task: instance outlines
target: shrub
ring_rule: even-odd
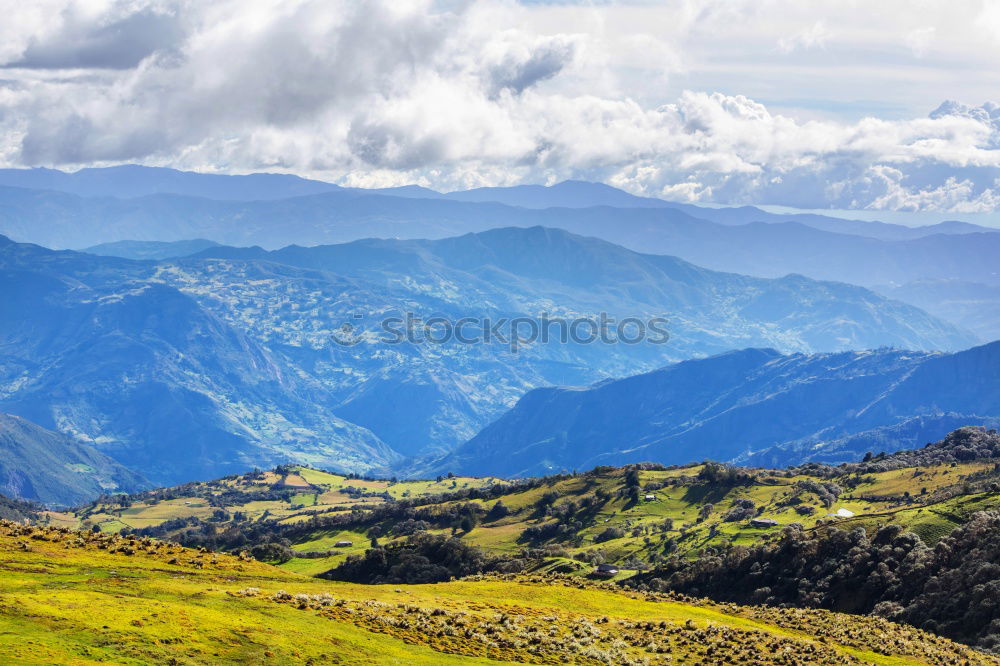
[[[411,584],[443,582],[452,578],[493,571],[512,573],[523,570],[523,562],[509,558],[488,556],[479,549],[468,545],[456,539],[421,533],[409,537],[406,541],[370,549],[362,556],[351,556],[341,565],[319,576],[332,580],[373,584]]]
[[[510,509],[504,504],[502,500],[498,500],[493,506],[487,514],[485,518],[486,522],[493,522],[501,519],[511,514]]]
[[[597,535],[594,540],[595,542],[599,543],[615,539],[621,538],[625,536],[625,532],[623,529],[616,527],[608,527]]]
[[[288,562],[294,557],[294,553],[289,546],[284,544],[271,542],[271,543],[260,544],[253,546],[250,550],[251,555],[256,559],[263,562],[282,563]]]
[[[723,522],[738,522],[748,520],[756,515],[756,506],[751,500],[741,499],[734,502],[730,510],[723,515]]]
[[[777,543],[725,552],[707,551],[697,561],[673,556],[655,570],[633,579],[632,585],[649,584],[655,588],[731,602],[795,606],[883,616],[989,650],[1000,648],[1000,604],[995,603],[1000,584],[1000,512],[979,512],[930,549],[918,536],[890,523],[869,536],[862,527],[849,531],[834,528],[822,533],[805,532],[800,526],[786,528]]]

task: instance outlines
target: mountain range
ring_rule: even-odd
[[[56,248],[86,248],[96,253],[133,258],[172,258],[195,252],[198,244],[257,245],[273,249],[292,243],[303,245],[342,243],[369,237],[436,239],[508,226],[546,226],[604,239],[634,250],[676,256],[706,268],[774,279],[790,274],[863,285],[922,308],[943,319],[973,331],[981,341],[1000,339],[995,292],[1000,285],[995,259],[1000,248],[1000,235],[996,229],[955,221],[915,227],[802,213],[771,213],[752,206],[709,207],[636,196],[605,184],[567,181],[548,186],[524,185],[442,193],[418,186],[371,189],[349,188],[283,174],[218,175],[126,165],[69,172],[46,169],[0,169],[0,232],[15,239]],[[934,283],[932,299],[921,285]],[[152,248],[145,243],[171,244]]]
[[[126,240],[100,244],[83,249],[84,252],[101,256],[111,256],[130,259],[150,259],[154,260],[178,258],[194,254],[219,244],[205,239],[194,239],[169,242],[159,241],[138,241]]]
[[[614,208],[607,207],[530,209],[489,202],[481,203],[367,194],[346,190],[281,200],[227,201],[163,194],[127,199],[82,197],[63,193],[0,187],[0,234],[53,247],[85,247],[99,253],[130,257],[166,258],[186,254],[199,242],[277,248],[291,242],[308,245],[348,242],[365,237],[436,239],[507,226],[545,226],[603,239],[637,251],[676,256],[709,269],[775,279],[795,273],[815,279],[859,284],[922,308],[940,318],[974,332],[980,342],[1000,338],[995,292],[1000,284],[995,258],[1000,252],[1000,233],[985,230],[972,233],[939,233],[900,240],[885,240],[855,233],[833,233],[797,221],[724,224],[696,217],[676,207]],[[943,297],[928,298],[919,284],[935,283],[934,293],[947,292]],[[151,242],[169,244],[153,249],[146,245],[142,256],[136,248]],[[969,300],[969,289],[981,295]]]
[[[584,387],[541,388],[527,393],[514,408],[449,455],[420,470],[424,473],[445,470],[459,474],[493,474],[511,476],[536,476],[556,471],[640,461],[680,464],[705,460],[724,460],[764,466],[781,466],[811,461],[842,462],[861,457],[867,451],[893,451],[939,439],[958,423],[995,426],[1000,420],[1000,341],[954,354],[905,352],[896,350],[783,355],[772,349],[748,349],[674,364],[652,372]]]
[[[410,475],[464,470],[489,474],[534,474],[652,456],[658,462],[688,462],[694,454],[770,467],[804,460],[838,461],[872,448],[893,449],[998,415],[978,397],[994,395],[994,384],[982,378],[979,394],[961,394],[960,381],[936,376],[924,386],[926,395],[902,399],[900,391],[953,353],[1000,337],[1000,232],[955,220],[921,228],[747,207],[705,207],[638,196],[599,183],[568,182],[440,193],[420,186],[363,190],[283,174],[215,175],[127,165],[75,171],[0,169],[0,232],[67,252],[0,237],[0,410],[25,418],[23,431],[63,437],[55,458],[38,457],[58,469],[73,469],[65,496],[54,500],[24,456],[7,469],[8,487],[55,502],[102,489],[165,485],[295,461],[351,472]],[[484,342],[493,322],[522,324],[594,318],[665,320],[666,345],[522,341]],[[387,321],[418,317],[415,332],[433,335],[422,321],[466,322],[476,342],[386,342]]]
[[[333,192],[352,192],[360,194],[378,194],[417,199],[435,199],[475,203],[499,203],[514,207],[534,209],[611,207],[616,208],[675,208],[698,218],[722,224],[738,225],[750,222],[797,222],[827,231],[854,234],[887,240],[900,240],[942,233],[951,234],[996,231],[991,228],[959,221],[951,221],[916,227],[833,217],[809,213],[772,213],[753,206],[708,207],[634,195],[603,183],[568,180],[549,185],[532,184],[503,187],[481,187],[463,191],[441,192],[417,185],[368,189],[344,187],[331,183],[287,174],[265,173],[234,175],[188,172],[167,168],[124,164],[110,167],[85,168],[72,173],[46,168],[24,169],[0,169],[0,186],[61,192],[87,197],[109,197],[128,199],[160,194],[170,194],[226,201],[250,201],[277,200]]]
[[[0,232],[18,240],[54,247],[85,247],[124,240],[175,241],[202,238],[225,244],[258,245],[274,248],[290,243],[309,245],[355,240],[363,237],[438,238],[504,226],[551,226],[598,237],[638,249],[673,253],[700,264],[733,259],[729,254],[775,248],[765,256],[719,267],[746,273],[748,267],[771,276],[809,269],[809,261],[821,259],[815,278],[847,279],[850,273],[840,274],[848,252],[855,251],[891,262],[857,283],[900,282],[921,277],[955,277],[984,279],[976,266],[954,275],[951,261],[931,274],[905,272],[899,262],[914,253],[930,253],[928,258],[950,257],[950,250],[927,249],[919,242],[929,239],[948,240],[959,249],[973,247],[972,237],[995,243],[996,230],[957,223],[916,228],[809,216],[774,215],[752,208],[722,210],[680,205],[622,208],[609,206],[526,208],[501,203],[401,196],[397,193],[339,188],[322,193],[274,200],[220,200],[172,193],[152,194],[134,198],[84,197],[71,193],[0,186]],[[789,257],[773,265],[784,248],[800,253],[812,243],[806,262]],[[984,273],[992,282],[1000,279],[993,270]],[[779,240],[792,233],[784,244]]]
[[[327,463],[335,459],[345,469],[364,469],[374,463],[388,463],[399,457],[370,433],[333,415],[328,391],[308,380],[262,345],[202,307],[194,298],[167,284],[149,280],[154,264],[68,252],[52,252],[35,246],[14,244],[0,241],[0,288],[7,296],[0,305],[0,409],[71,436],[158,483],[225,473],[286,460],[291,456]]]
[[[1000,286],[953,279],[922,279],[900,285],[877,285],[871,288],[887,297],[914,305],[946,321],[957,322],[984,340],[1000,340]]]
[[[619,377],[735,347],[768,346],[787,352],[815,352],[886,346],[929,350],[962,349],[976,338],[915,308],[858,287],[792,276],[771,280],[705,270],[677,258],[637,253],[598,239],[540,227],[500,229],[435,241],[366,240],[339,245],[271,250],[212,246],[192,256],[155,262],[47,249],[4,239],[0,245],[0,288],[13,296],[0,305],[0,409],[77,438],[157,483],[177,483],[295,459],[346,471],[396,470],[406,458],[443,454],[474,436],[531,388]],[[508,344],[385,344],[376,337],[383,319],[411,312],[421,316],[515,318],[594,316],[603,311],[614,317],[667,318],[668,344],[523,344],[514,352]],[[355,328],[356,345],[336,342],[345,322]]]
[[[129,493],[149,488],[149,482],[95,449],[64,434],[48,430],[17,416],[0,413],[0,491],[3,495],[41,502],[50,505],[76,505],[102,494]]]

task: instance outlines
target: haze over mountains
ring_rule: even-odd
[[[149,482],[95,449],[63,434],[42,428],[22,418],[0,412],[0,491],[3,495],[58,505],[73,505],[88,501],[101,494],[121,492],[130,493],[151,487]]]
[[[794,222],[723,225],[696,218],[674,208],[521,209],[494,203],[474,203],[338,192],[275,201],[231,202],[159,194],[135,199],[86,199],[62,193],[1,189],[0,231],[11,238],[52,247],[83,247],[123,240],[177,241],[202,238],[223,244],[277,248],[293,243],[303,245],[338,243],[370,237],[395,238],[440,238],[505,226],[546,226],[604,239],[636,250],[675,255],[704,267],[771,278],[796,273],[819,279],[838,280],[864,285],[903,284],[920,279],[955,279],[993,285],[1000,284],[995,258],[1000,247],[1000,233],[936,234],[917,239],[886,241],[861,236],[827,232]]]
[[[85,168],[73,173],[44,168],[28,169],[0,169],[0,186],[16,188],[62,192],[85,197],[110,197],[128,199],[164,194],[228,201],[278,200],[332,192],[348,192],[420,199],[435,199],[475,203],[498,203],[527,209],[612,207],[617,208],[673,208],[712,222],[737,225],[753,221],[778,222],[797,222],[823,230],[893,240],[916,238],[937,233],[971,233],[997,230],[965,222],[947,221],[927,226],[907,226],[803,213],[775,214],[753,206],[708,207],[637,196],[603,183],[569,180],[550,185],[522,185],[506,187],[484,187],[448,192],[440,192],[416,185],[372,189],[352,188],[286,174],[259,173],[244,175],[226,175],[179,171],[174,169],[133,165],[99,168]]]
[[[913,442],[994,414],[969,396],[943,412],[921,402],[877,413],[857,403],[876,384],[885,393],[922,361],[1000,337],[999,232],[958,222],[918,228],[801,214],[776,215],[753,208],[707,208],[638,197],[602,184],[569,181],[549,187],[484,188],[443,194],[419,187],[359,190],[283,175],[218,176],[127,166],[67,173],[50,170],[0,170],[0,232],[57,247],[87,247],[87,253],[60,251],[4,239],[0,242],[0,290],[11,295],[0,307],[0,408],[58,432],[161,485],[294,461],[345,471],[407,475],[459,468],[485,473],[530,474],[610,460],[617,464],[655,455],[658,462],[688,462],[691,450],[719,445],[717,456],[774,466],[811,457],[846,460],[873,441]],[[666,317],[668,344],[521,344],[515,353],[506,340],[483,344],[386,344],[379,334],[386,317],[560,318],[591,317],[603,312],[617,319]],[[583,409],[601,422],[572,425],[580,406],[566,400],[542,407],[543,419],[525,415],[539,388],[586,385],[651,371],[666,373],[671,385],[640,396],[650,412],[631,413],[632,392],[611,410]],[[677,362],[717,355],[715,365],[748,356],[801,354],[765,367],[783,368],[783,387],[775,396],[738,382],[718,386],[694,373],[676,373]],[[840,412],[802,397],[795,423],[787,425],[776,395],[827,384],[850,399]],[[757,406],[747,430],[711,431],[721,417],[711,391]],[[600,439],[571,445],[572,457],[537,443],[563,440],[578,426]],[[858,357],[835,372],[859,373],[865,387],[828,375],[831,351]],[[690,399],[689,412],[668,410],[671,391]],[[912,351],[859,352],[884,346]],[[805,451],[804,443],[822,441],[821,450]],[[752,347],[772,352],[729,352]],[[339,339],[348,325],[350,345]]]
[[[709,271],[672,257],[639,254],[597,239],[537,227],[501,229],[436,241],[367,240],[341,245],[282,249],[211,247],[192,257],[156,262],[97,256],[4,241],[0,253],[0,283],[7,294],[0,340],[3,361],[0,408],[76,437],[159,483],[204,478],[292,459],[350,471],[394,468],[404,457],[444,453],[469,439],[532,388],[628,375],[686,358],[752,345],[807,352],[888,346],[917,349],[960,349],[975,343],[972,336],[915,308],[851,285],[813,281],[799,276],[770,280]],[[669,344],[527,344],[513,354],[507,344],[385,344],[370,335],[348,347],[334,341],[344,322],[375,335],[383,318],[410,312],[422,317],[571,317],[605,312],[617,318],[666,316]]]
[[[81,250],[90,254],[118,257],[130,259],[150,259],[155,260],[177,258],[192,255],[217,245],[215,242],[202,239],[193,239],[172,242],[156,241],[138,241],[126,240],[100,244]]]
[[[913,227],[802,214],[775,215],[752,207],[709,208],[638,197],[605,185],[571,181],[548,187],[489,188],[444,194],[418,187],[360,190],[278,174],[223,176],[132,166],[84,170],[71,174],[49,170],[0,170],[0,232],[12,238],[56,248],[82,248],[123,241],[189,241],[196,238],[236,246],[258,245],[268,248],[345,242],[370,237],[397,238],[440,238],[505,226],[548,226],[604,239],[638,251],[673,255],[707,268],[763,277],[780,277],[791,273],[867,286],[906,298],[908,283],[933,281],[943,297],[917,302],[937,315],[974,329],[982,341],[1000,338],[1000,327],[994,317],[963,317],[968,309],[938,303],[966,303],[969,289],[981,292],[977,300],[994,301],[989,291],[1000,284],[995,258],[1000,250],[1000,232],[960,222]],[[129,257],[127,249],[109,250]]]

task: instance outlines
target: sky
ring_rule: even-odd
[[[612,2],[521,2],[494,0],[32,0],[0,0],[0,166],[76,168],[136,163],[224,173],[287,172],[365,188],[417,183],[440,190],[583,179],[608,183],[638,194],[680,201],[886,211],[992,213],[1000,209],[1000,35],[1000,0],[699,0]]]

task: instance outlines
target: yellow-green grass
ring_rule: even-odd
[[[878,496],[902,496],[907,493],[913,496],[921,495],[923,490],[932,493],[940,488],[960,482],[963,477],[994,468],[994,463],[978,462],[920,468],[907,468],[869,475],[875,480],[860,484],[845,494],[845,497],[858,497],[867,495]]]
[[[292,506],[310,507],[316,505],[319,496],[318,492],[313,491],[311,492],[307,492],[299,493],[291,497],[291,502]]]
[[[233,507],[232,510],[238,510],[247,513],[256,517],[266,511],[273,513],[277,511],[285,510],[289,507],[289,503],[279,500],[255,500]]]
[[[205,498],[189,497],[173,500],[166,500],[150,505],[140,505],[121,510],[118,514],[119,520],[134,528],[141,528],[156,525],[173,518],[184,518],[193,516],[201,518],[206,518],[212,514],[214,510]]]
[[[461,538],[471,544],[495,552],[512,552],[522,547],[518,542],[518,538],[526,527],[523,523],[515,522],[504,524],[499,520],[496,524],[487,524],[478,526]]]
[[[307,541],[300,543],[292,544],[292,550],[297,553],[331,553],[327,556],[318,558],[294,557],[288,561],[278,565],[281,569],[308,576],[314,576],[339,566],[351,555],[363,555],[367,549],[371,547],[371,538],[357,532],[344,530],[342,531],[316,533]],[[350,542],[351,546],[343,547],[336,547],[337,542]]]
[[[941,663],[997,664],[995,659],[915,630],[866,617],[691,602],[569,583],[557,578],[484,579],[427,585],[368,586],[322,581],[230,556],[217,557],[147,541],[117,540],[108,548],[108,537],[37,531],[38,539],[0,524],[0,664],[168,664],[304,664],[309,663],[382,664],[597,663],[571,634],[583,628],[595,647],[628,658],[658,663],[718,663],[742,650],[762,663],[788,663],[788,655],[813,655],[812,663],[846,657],[874,664],[920,664],[925,652]],[[567,651],[535,654],[523,629],[536,627],[548,632],[549,645],[567,645]],[[461,622],[473,633],[447,636],[420,626],[447,628]],[[139,548],[133,555],[110,551],[130,543]]]
[[[281,485],[291,488],[300,488],[304,489],[311,488],[311,485],[299,474],[294,472],[286,474],[282,479]]]
[[[245,564],[243,570],[196,570],[134,556],[127,558],[102,551],[68,549],[56,544],[31,542],[32,552],[17,551],[10,540],[0,541],[0,664],[92,664],[109,662],[127,664],[303,663],[400,664],[453,664],[481,662],[435,652],[422,645],[413,645],[345,623],[320,622],[311,613],[257,599],[236,597],[226,593],[248,586],[283,587],[312,592],[320,590],[308,579],[258,564]]]
[[[476,479],[465,477],[435,481],[409,481],[397,483],[384,480],[350,479],[346,477],[305,467],[293,466],[280,473],[267,472],[192,484],[188,486],[195,495],[174,499],[138,498],[125,508],[114,502],[93,505],[74,514],[69,512],[49,512],[46,519],[49,524],[75,527],[97,525],[103,530],[116,532],[126,528],[139,529],[158,526],[171,519],[194,517],[207,520],[217,509],[209,500],[223,492],[241,491],[254,494],[267,489],[297,489],[288,499],[263,500],[249,499],[243,503],[229,495],[224,508],[229,513],[241,512],[252,520],[267,518],[286,524],[300,522],[316,515],[347,506],[368,506],[384,503],[384,497],[369,493],[386,493],[397,498],[446,493],[457,488],[480,487],[501,482],[494,478]],[[367,494],[353,497],[348,490],[357,490]],[[362,537],[359,542],[367,544],[368,538]],[[324,549],[322,544],[315,549]]]
[[[827,525],[875,527],[884,522],[899,522],[933,543],[972,514],[958,500],[926,506],[945,487],[960,488],[968,476],[992,469],[992,463],[970,463],[905,469],[857,477],[842,476],[831,480],[847,490],[829,507],[815,494],[795,488],[800,481],[832,481],[803,475],[787,476],[779,472],[758,472],[755,483],[730,487],[696,481],[702,465],[663,471],[640,470],[640,501],[634,503],[625,495],[626,471],[619,469],[549,480],[535,488],[508,491],[501,500],[514,513],[498,521],[481,523],[469,532],[456,534],[462,540],[498,554],[515,554],[526,546],[560,545],[570,557],[600,549],[609,561],[618,562],[633,557],[648,562],[673,550],[695,558],[708,546],[752,546],[779,536],[782,527],[797,523],[809,530]],[[253,520],[267,518],[288,526],[320,515],[333,517],[347,507],[369,507],[384,504],[386,495],[397,499],[436,495],[451,490],[505,483],[496,479],[451,479],[398,482],[356,479],[295,465],[278,475],[272,472],[194,484],[199,496],[153,503],[141,500],[124,510],[114,504],[95,507],[83,523],[81,513],[74,524],[97,524],[104,531],[156,526],[172,518],[192,516],[207,519],[216,510],[206,499],[225,490],[255,493],[269,489],[295,489],[288,500],[227,500],[226,512],[241,512]],[[558,540],[530,542],[522,536],[526,529],[555,523],[537,504],[548,492],[556,495],[555,505],[604,498],[573,514],[573,532]],[[724,517],[738,500],[752,500],[760,517],[775,520],[778,526],[768,529],[752,528],[746,518],[727,522]],[[497,500],[446,498],[425,510],[445,511],[469,502],[489,511]],[[302,539],[295,549],[314,552],[330,550],[329,535],[321,532]],[[368,530],[378,519],[355,528],[353,553],[369,546]],[[625,537],[601,542],[598,537],[609,527],[623,529]],[[73,516],[52,514],[53,524],[73,525]],[[843,507],[856,515],[848,519],[829,516]],[[984,499],[972,503],[985,509],[994,506]],[[451,535],[450,524],[431,531]],[[380,524],[376,534],[384,534],[391,525]],[[713,506],[704,519],[699,516],[708,503]],[[367,494],[356,498],[348,493],[359,490]],[[314,568],[295,562],[303,572]]]
[[[357,503],[361,498],[356,499],[342,492],[339,490],[327,490],[322,492],[319,496],[317,503],[323,506],[332,506]]]
[[[584,527],[575,531],[580,545],[564,540],[558,542],[571,556],[599,548],[610,562],[635,557],[645,562],[674,548],[694,557],[706,547],[726,544],[750,546],[778,537],[782,527],[797,523],[808,529],[830,524],[846,527],[861,521],[874,526],[895,516],[933,543],[972,513],[967,510],[962,517],[943,517],[930,510],[912,518],[908,516],[920,506],[903,502],[904,492],[910,492],[910,501],[919,503],[919,489],[912,483],[933,481],[929,491],[958,483],[966,476],[990,467],[980,463],[965,465],[929,467],[916,476],[913,469],[878,474],[828,507],[813,493],[796,491],[795,483],[814,479],[807,476],[761,475],[755,485],[730,487],[688,483],[640,491],[640,502],[634,503],[619,494],[626,480],[622,470],[552,481],[533,489],[503,495],[502,500],[515,514],[496,522],[482,523],[469,532],[457,534],[461,539],[492,552],[512,554],[530,544],[521,537],[525,529],[556,522],[536,512],[536,504],[547,492],[557,493],[556,505],[605,492],[610,498],[584,517]],[[775,528],[752,528],[746,518],[727,522],[723,518],[737,500],[750,500],[758,507],[760,517],[775,520]],[[699,467],[674,470],[640,472],[640,485],[696,476]],[[623,529],[625,537],[598,542],[598,536],[610,526]],[[856,518],[848,519],[833,516],[839,508],[855,513]],[[706,503],[714,506],[704,521],[698,517]],[[488,511],[495,501],[474,501]],[[430,531],[450,535],[450,528]],[[865,499],[872,494],[889,499]],[[790,503],[794,492],[799,498],[796,504]],[[667,518],[673,525],[664,532]],[[456,502],[444,502],[441,508]]]
[[[301,478],[310,484],[319,488],[337,490],[348,488],[353,488],[366,492],[387,492],[396,499],[442,494],[470,488],[480,488],[495,483],[502,482],[502,480],[490,477],[485,478],[467,477],[444,478],[440,481],[432,480],[402,481],[351,479],[343,476],[308,468],[293,468]]]
[[[927,505],[918,505],[892,509],[887,511],[858,516],[838,522],[836,526],[846,530],[861,527],[872,530],[889,523],[897,524],[916,533],[926,542],[933,545],[957,527],[965,523],[975,512],[1000,509],[1000,493],[975,493],[967,495],[961,495],[939,502]]]
[[[335,568],[344,562],[348,558],[348,553],[341,554],[318,558],[303,558],[297,557],[276,566],[283,570],[305,576],[316,576]]]
[[[798,478],[774,480],[775,485],[714,489],[706,493],[700,491],[692,492],[692,486],[670,486],[640,493],[642,499],[633,505],[627,498],[614,497],[603,504],[579,533],[583,538],[583,546],[570,549],[571,553],[596,547],[623,555],[640,555],[646,549],[641,537],[652,536],[658,547],[660,527],[665,519],[670,519],[674,526],[665,534],[678,539],[683,532],[687,535],[683,542],[691,548],[734,540],[754,542],[775,531],[751,528],[746,520],[730,523],[721,522],[720,518],[737,499],[749,499],[770,509],[764,512],[782,525],[797,523],[814,524],[839,506],[827,510],[814,500],[814,515],[805,518],[787,507],[777,508],[775,504]],[[545,492],[554,491],[560,495],[555,504],[603,489],[610,493],[622,488],[623,472],[614,472],[597,479],[574,478],[532,490],[503,497],[504,503],[513,509],[522,508],[522,513],[517,516],[479,526],[463,537],[476,545],[499,551],[509,551],[522,546],[518,539],[525,528],[547,522],[534,519],[529,511]],[[678,476],[691,470],[672,470],[668,472],[641,472],[641,484]],[[609,527],[618,527],[626,531],[626,537],[597,543],[596,537]],[[706,521],[698,522],[700,506],[705,503],[714,503],[714,509]],[[630,535],[637,528],[644,530],[639,538]],[[709,532],[714,528],[719,534],[709,539]],[[646,501],[645,494],[653,495],[654,499]]]
[[[535,615],[546,614],[555,625],[566,624],[573,616],[632,623],[665,622],[676,625],[691,623],[696,627],[723,627],[759,634],[758,639],[777,637],[812,645],[815,639],[807,633],[784,628],[755,618],[755,609],[730,605],[725,606],[701,602],[696,604],[657,599],[654,603],[638,595],[627,595],[604,588],[584,588],[555,583],[486,580],[427,585],[395,586],[378,586],[365,588],[371,598],[386,603],[399,602],[401,598],[408,604],[431,608],[445,608],[483,613],[499,612],[509,615]],[[919,660],[891,654],[881,654],[855,646],[836,646],[834,650],[870,663],[887,664],[923,663]],[[845,626],[852,623],[863,624],[868,620],[820,612]],[[903,629],[900,633],[920,635],[912,629]],[[761,661],[768,663],[767,655],[760,654]],[[348,586],[338,586],[338,592],[343,593]],[[686,655],[671,655],[682,659]]]
[[[255,520],[267,514],[270,518],[294,522],[335,507],[380,503],[384,501],[381,497],[352,497],[339,489],[352,486],[369,490],[389,482],[356,481],[308,468],[292,468],[291,473],[280,475],[269,472],[263,474],[263,480],[248,476],[194,484],[194,488],[207,496],[191,496],[156,501],[139,499],[126,508],[114,503],[98,504],[75,514],[68,512],[47,512],[48,523],[74,527],[84,524],[98,524],[103,529],[121,530],[124,526],[136,529],[157,526],[170,519],[193,517],[205,519],[211,516],[216,509],[208,500],[208,496],[220,494],[223,490],[234,490],[252,493],[271,487],[301,489],[287,500],[251,500],[226,506],[226,511],[243,513]],[[315,485],[306,478],[316,482],[325,481],[328,485]]]
[[[492,477],[481,478],[471,477],[456,477],[451,479],[446,478],[439,482],[434,480],[420,481],[404,481],[389,485],[387,489],[391,496],[397,499],[405,497],[416,497],[443,494],[473,488],[481,488],[503,481]]]
[[[99,527],[103,533],[116,533],[129,526],[118,520],[111,519],[100,523]]]
[[[76,516],[68,512],[45,511],[41,514],[44,522],[56,526],[71,528],[76,528],[80,522]]]
[[[99,525],[103,530],[119,530],[125,527],[136,529],[155,526],[174,518],[198,517],[203,519],[211,516],[214,510],[205,499],[197,497],[187,497],[178,499],[164,500],[156,503],[136,502],[126,509],[115,505],[102,505],[101,509],[87,516],[88,522]],[[82,522],[79,515],[75,519],[71,514],[65,513],[51,523],[66,526],[77,526]]]
[[[309,483],[313,485],[336,487],[340,487],[346,477],[308,468],[299,468],[299,475]]]
[[[351,542],[352,546],[336,550],[344,552],[363,552],[369,546],[370,538],[359,532],[345,530],[332,532],[327,531],[315,533],[308,541],[293,544],[292,549],[298,552],[321,552],[335,549],[337,542]]]

